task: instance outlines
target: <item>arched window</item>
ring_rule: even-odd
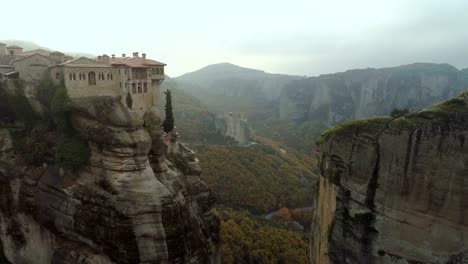
[[[132,85],[132,93],[136,93],[136,85],[134,82]]]
[[[142,93],[142,87],[141,83],[138,83],[138,93]]]
[[[88,73],[88,81],[89,85],[96,85],[96,73],[92,71]]]
[[[147,93],[148,91],[147,83],[144,83],[143,87],[144,89],[144,93]]]
[[[69,76],[69,80],[72,80],[72,73],[70,73]]]

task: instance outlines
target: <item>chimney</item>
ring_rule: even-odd
[[[138,57],[138,52],[134,52],[133,55],[133,57]]]
[[[99,55],[97,61],[100,62],[102,61],[102,57],[103,56]]]
[[[122,53],[122,57],[126,57],[126,54],[124,53]]]
[[[109,56],[105,54],[103,54],[102,57],[102,63],[107,64],[111,63],[109,61]]]
[[[112,54],[112,59],[115,60],[115,54]]]
[[[142,53],[142,58],[146,59],[146,53]]]

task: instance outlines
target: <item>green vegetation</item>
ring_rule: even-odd
[[[174,118],[172,108],[172,97],[170,89],[165,92],[166,97],[165,112],[165,118],[162,124],[163,128],[163,130],[167,133],[173,131],[174,127]]]
[[[396,108],[392,110],[390,116],[394,118],[398,118],[403,116],[409,113],[409,110],[407,109],[402,109]]]
[[[57,143],[56,162],[65,168],[73,170],[77,170],[81,168],[89,159],[90,154],[90,150],[86,142],[78,137],[73,135],[63,134]]]
[[[256,134],[260,136],[267,137],[279,142],[283,143],[287,146],[301,152],[311,154],[315,147],[315,141],[324,127],[320,122],[310,121],[298,122],[290,120],[282,120],[270,119],[268,120],[260,120],[251,122]]]
[[[370,134],[374,132],[379,131],[387,124],[393,119],[387,116],[377,117],[365,119],[359,119],[347,121],[330,128],[324,131],[317,140],[315,144],[320,145],[332,135],[337,134],[347,134],[352,135],[356,133],[356,129],[360,128],[362,130],[369,131]]]
[[[69,99],[65,87],[61,85],[57,86],[44,82],[39,88],[37,97],[41,102],[44,108],[42,117],[38,115],[31,106],[28,100],[24,95],[23,87],[17,84],[16,94],[10,95],[0,86],[0,93],[5,96],[7,104],[5,111],[13,115],[7,120],[10,122],[21,122],[24,129],[15,128],[14,134],[12,132],[15,147],[21,155],[27,164],[39,165],[45,162],[53,162],[62,167],[73,170],[78,169],[84,165],[88,160],[90,155],[90,151],[86,142],[80,138],[70,123],[69,116],[66,106]]]
[[[196,148],[203,170],[203,176],[216,195],[220,203],[237,208],[245,208],[256,213],[265,213],[283,207],[293,208],[311,205],[314,197],[313,189],[316,176],[311,169],[310,165],[314,163],[311,157],[302,154],[284,153],[277,147],[271,144],[260,144],[248,147],[213,146]]]
[[[415,113],[411,113],[399,118],[398,118],[391,122],[389,126],[396,129],[411,129],[415,127],[432,126],[444,125],[450,123],[454,119],[459,118],[459,114],[464,114],[468,113],[468,105],[465,103],[468,99],[468,92],[464,92],[458,97],[450,99],[441,103],[425,109]]]
[[[131,95],[129,91],[126,96],[126,104],[129,109],[132,109],[133,104],[133,100]]]
[[[246,213],[237,212],[232,210],[226,210],[220,209],[220,215],[222,220],[221,233],[222,241],[221,252],[222,250],[223,263],[229,264],[240,263],[246,263],[273,264],[282,263],[287,264],[308,263],[308,242],[298,234],[291,231],[283,226],[277,225],[273,225],[269,222],[252,216]]]

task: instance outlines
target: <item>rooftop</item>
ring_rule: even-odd
[[[122,57],[120,58],[115,58],[111,63],[112,65],[117,66],[121,65],[124,66],[140,68],[147,68],[153,66],[165,66],[166,64],[153,60],[145,58],[139,57]]]
[[[8,48],[12,49],[10,48],[17,49],[21,49],[23,48],[16,45],[11,45],[6,47]]]

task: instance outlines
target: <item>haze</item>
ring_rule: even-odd
[[[168,64],[167,73],[173,77],[214,63],[229,62],[246,67],[261,69],[270,72],[303,75],[313,75],[342,71],[354,68],[385,67],[417,62],[449,63],[459,68],[468,67],[468,17],[464,14],[468,8],[468,1],[397,0],[377,1],[364,0],[358,1],[323,1],[301,0],[279,1],[219,1],[211,0],[189,1],[104,1],[89,0],[73,1],[44,0],[40,1],[17,1],[11,12],[2,12],[2,21],[10,21],[10,26],[1,28],[0,39],[16,39],[32,41],[40,45],[62,51],[77,51],[95,54],[130,53],[134,51],[145,52],[151,57]]]

